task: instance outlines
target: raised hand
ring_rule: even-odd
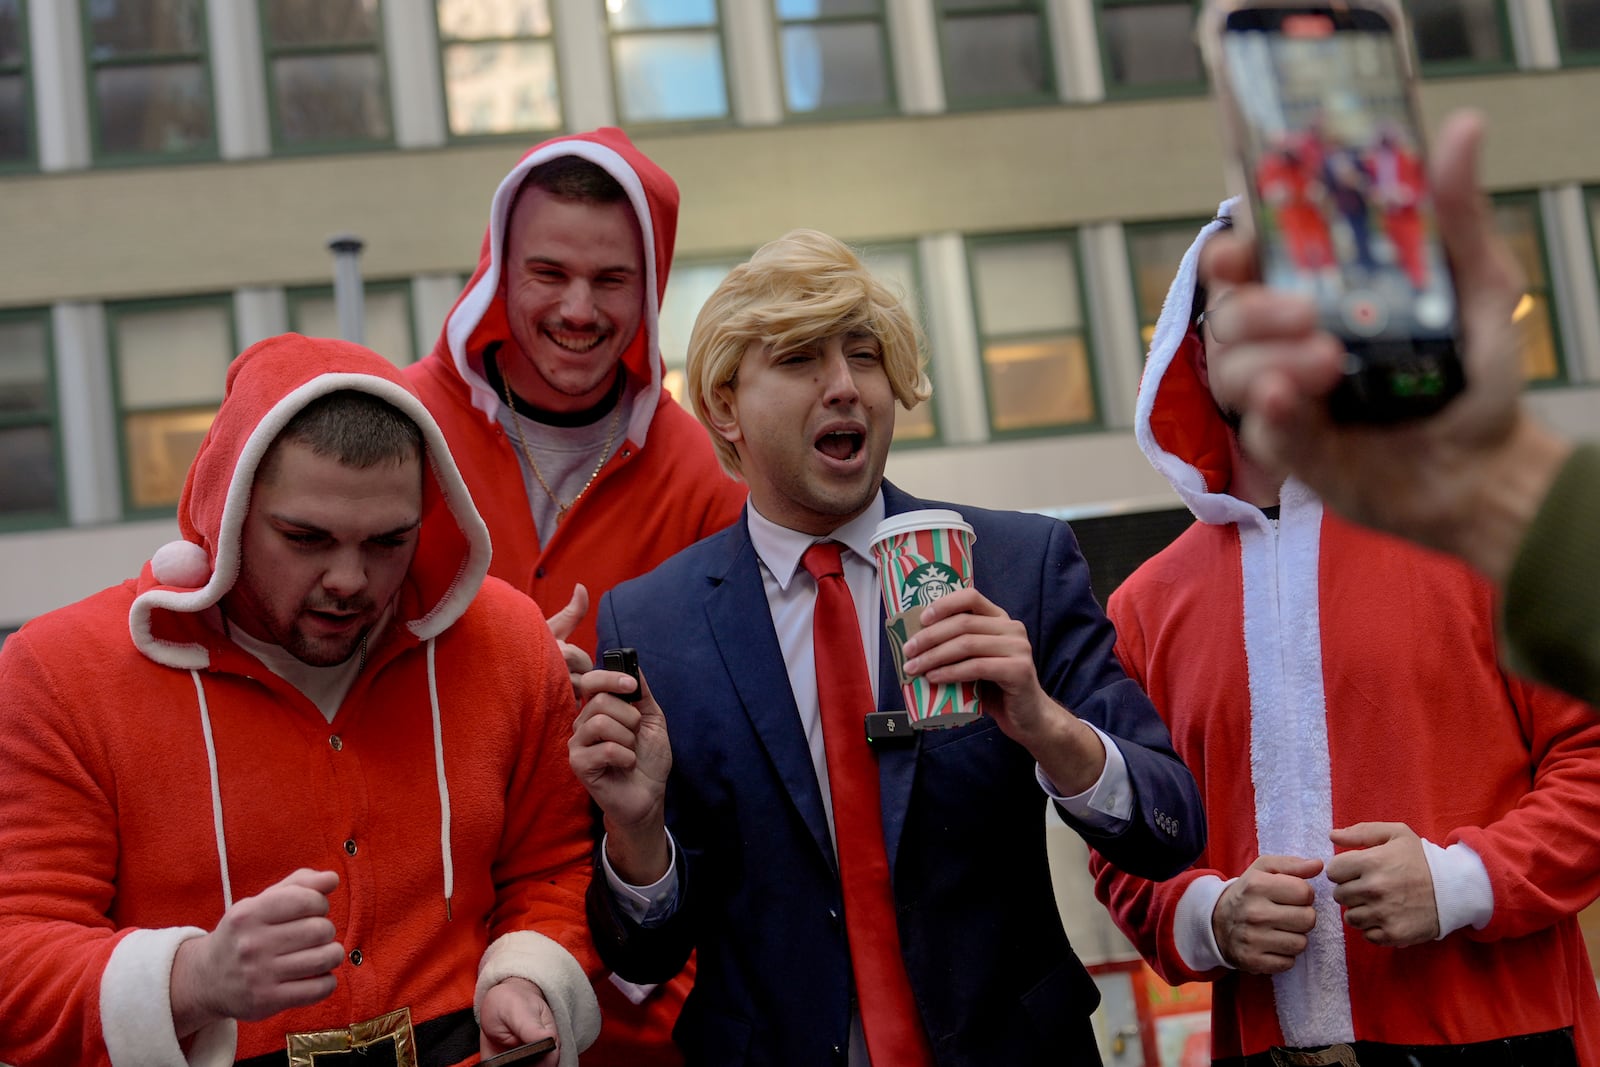
[[[1405,824],[1370,822],[1333,830],[1330,836],[1335,848],[1346,849],[1328,863],[1328,877],[1335,883],[1334,898],[1345,910],[1345,922],[1375,944],[1401,947],[1435,940],[1440,930],[1434,885],[1420,837]]]
[[[583,703],[569,741],[569,764],[603,813],[608,834],[607,855],[618,875],[632,885],[649,885],[665,873],[671,859],[665,831],[664,796],[672,760],[665,718],[641,674],[642,697],[633,704],[614,695],[634,692],[634,681],[628,674],[595,669],[585,674],[578,686]]]
[[[1308,935],[1315,925],[1314,890],[1308,881],[1322,870],[1322,861],[1290,856],[1264,855],[1257,858],[1219,897],[1212,914],[1212,931],[1223,958],[1238,970],[1258,974],[1276,974],[1289,970],[1308,944]]]
[[[318,1003],[336,989],[335,971],[345,956],[330,919],[328,896],[338,888],[338,874],[301,868],[255,896],[234,902],[212,933],[182,943],[175,957],[171,977],[171,1004],[177,1032],[181,1038],[222,1019],[259,1020],[290,1008]]]

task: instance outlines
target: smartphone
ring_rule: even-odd
[[[557,1044],[555,1037],[548,1037],[538,1041],[522,1045],[491,1057],[480,1061],[480,1067],[510,1067],[515,1064],[528,1065],[552,1051],[556,1048]]]
[[[618,698],[628,702],[637,702],[641,699],[643,691],[639,673],[637,654],[635,648],[623,647],[606,650],[602,653],[602,669],[629,674],[634,680],[637,686],[632,692],[615,694]]]
[[[1466,384],[1458,351],[1455,289],[1437,230],[1427,179],[1410,41],[1400,4],[1391,0],[1310,3],[1267,0],[1207,0],[1197,34],[1222,114],[1230,186],[1243,196],[1264,282],[1271,287],[1303,293],[1316,301],[1322,325],[1345,342],[1345,373],[1329,398],[1330,414],[1339,421],[1385,423],[1426,416],[1443,408]]]

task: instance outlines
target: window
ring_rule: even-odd
[[[96,159],[104,161],[214,157],[216,150],[203,0],[84,0],[84,42],[87,55]]]
[[[782,71],[786,109],[792,114],[884,111],[893,105],[892,73],[882,0],[773,0],[779,27]]]
[[[617,87],[617,106],[622,122],[666,122],[725,119],[730,115],[716,0],[605,0],[611,39],[612,60]]]
[[[1037,432],[1095,423],[1098,414],[1085,322],[1076,242],[1070,234],[969,238],[968,254],[975,299],[980,348],[986,380],[991,427],[996,434]]]
[[[1532,383],[1559,380],[1562,374],[1558,331],[1554,313],[1539,201],[1535,192],[1495,196],[1494,208],[1498,229],[1508,241],[1525,276],[1527,291],[1512,314],[1521,331],[1524,348],[1524,377]]]
[[[230,297],[216,297],[106,305],[122,442],[126,509],[129,513],[170,512],[180,497],[187,471],[222,399],[227,367],[237,350]]]
[[[0,312],[0,528],[59,522],[64,514],[61,464],[57,429],[51,334],[49,312],[40,308]]]
[[[1136,312],[1143,352],[1148,351],[1162,306],[1184,254],[1193,243],[1200,230],[1209,220],[1195,219],[1178,222],[1166,222],[1127,224],[1125,230],[1129,261],[1133,277]]]
[[[1054,98],[1054,89],[1051,59],[1046,44],[1048,33],[1042,0],[938,0],[944,64],[944,79],[947,102],[951,108],[1033,102]]]
[[[457,137],[493,135],[533,130],[548,131],[562,126],[562,114],[549,0],[437,0],[436,4],[450,135]]]
[[[1405,0],[1404,4],[1409,20],[1421,69],[1426,74],[1443,74],[1511,67],[1514,63],[1502,0]]]
[[[1585,63],[1600,62],[1600,0],[1551,0],[1563,61]]]
[[[1152,0],[1101,0],[1097,6],[1103,70],[1107,97],[1118,97],[1204,90],[1206,77],[1194,34],[1198,5],[1191,0],[1156,2]]]
[[[731,270],[747,257],[674,262],[665,301],[659,313],[659,342],[665,367],[664,385],[679,403],[689,406],[685,388],[685,370],[689,338],[701,308]],[[857,249],[868,269],[906,299],[914,315],[920,320],[920,287],[914,245],[907,243]],[[931,400],[908,412],[897,407],[895,443],[930,442],[938,439]]]
[[[915,244],[907,242],[863,247],[858,249],[864,263],[872,273],[903,299],[913,317],[925,331],[926,323],[922,310],[920,274]],[[934,400],[930,398],[908,411],[897,405],[894,444],[935,444],[939,439]],[[928,372],[931,378],[933,371],[930,365]]]
[[[282,150],[338,148],[389,143],[392,133],[381,39],[379,0],[260,0],[275,145]]]
[[[363,344],[400,367],[416,361],[417,353],[410,287],[406,281],[366,282],[363,300]],[[341,337],[338,315],[332,286],[291,289],[287,295],[290,329],[295,332],[316,337]]]
[[[33,156],[33,126],[31,94],[27,68],[28,55],[25,0],[0,0],[0,169],[9,169],[31,163]]]

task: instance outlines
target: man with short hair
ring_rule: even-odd
[[[1145,958],[1170,982],[1213,981],[1213,1057],[1226,1067],[1332,1063],[1570,1067],[1600,1063],[1600,1001],[1576,915],[1600,893],[1600,721],[1581,703],[1501,672],[1497,662],[1492,589],[1459,562],[1344,522],[1304,485],[1262,466],[1240,446],[1238,414],[1214,396],[1210,360],[1238,294],[1227,286],[1195,287],[1202,247],[1231,226],[1231,201],[1186,254],[1157,324],[1136,411],[1136,440],[1198,519],[1175,542],[1141,566],[1109,597],[1119,659],[1149,693],[1202,787],[1208,818],[1207,849],[1190,871],[1159,885],[1104,866],[1096,889]]]
[[[575,710],[563,660],[537,607],[500,581],[487,577],[489,539],[435,423],[389,362],[355,344],[287,335],[253,345],[230,366],[225,398],[190,470],[177,516],[183,538],[158,550],[139,577],[29,622],[0,649],[0,1061],[22,1064],[324,1063],[344,1049],[442,1067],[550,1036],[559,1042],[539,1067],[572,1067],[600,1024],[587,972],[596,968],[581,912],[590,859],[588,801],[566,767],[563,747]]]
[[[499,184],[492,197],[479,266],[448,317],[433,352],[406,372],[445,433],[494,541],[492,573],[532,596],[549,617],[575,675],[590,668],[597,650],[590,602],[622,580],[644,573],[678,550],[727,525],[738,515],[745,491],[716,464],[706,433],[664,390],[658,321],[675,239],[678,191],[672,179],[616,129],[607,128],[546,141],[530,150]],[[669,1035],[688,987],[688,975],[658,991],[603,980],[597,987],[605,1022],[600,1040],[584,1059],[589,1067],[641,1067],[677,1063]]]
[[[570,748],[572,765],[604,812],[607,832],[589,902],[591,926],[606,962],[636,981],[671,973],[694,947],[699,972],[675,1035],[692,1064],[1012,1066],[1098,1062],[1091,1016],[1099,994],[1067,943],[1051,884],[1044,842],[1047,794],[1073,828],[1133,870],[1160,879],[1183,868],[1203,844],[1195,785],[1145,697],[1122,673],[1069,526],[1047,517],[960,507],[974,531],[974,584],[934,600],[904,648],[906,672],[936,682],[977,682],[984,716],[952,730],[889,730],[868,748],[866,713],[902,708],[869,541],[882,518],[928,507],[882,480],[898,402],[909,408],[929,395],[917,329],[905,307],[836,239],[799,230],[766,246],[728,276],[702,309],[690,342],[688,390],[726,465],[751,487],[744,519],[606,596],[599,607],[602,642],[635,647],[645,684],[636,705],[634,683],[618,672],[592,671]]]

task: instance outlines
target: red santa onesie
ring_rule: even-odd
[[[1096,861],[1099,894],[1146,959],[1170,982],[1214,981],[1213,1056],[1223,1059],[1351,1042],[1404,1046],[1399,1063],[1600,1063],[1600,1001],[1575,914],[1600,893],[1600,721],[1593,709],[1504,673],[1498,668],[1490,588],[1458,562],[1341,522],[1292,479],[1282,488],[1279,518],[1229,494],[1231,435],[1198,373],[1191,312],[1199,248],[1219,224],[1211,223],[1187,254],[1162,311],[1139,394],[1135,435],[1148,458],[1171,482],[1199,520],[1109,598],[1121,662],[1149,693],[1204,792],[1210,839],[1192,869],[1165,883],[1142,881]],[[1378,947],[1345,923],[1325,873],[1314,878],[1316,925],[1290,971],[1270,977],[1236,972],[1224,963],[1211,930],[1212,911],[1224,888],[1262,854],[1332,860],[1331,830],[1363,822],[1404,822],[1423,839],[1441,930],[1438,940],[1405,948]],[[1531,1058],[1455,1059],[1446,1047],[1545,1034]]]

